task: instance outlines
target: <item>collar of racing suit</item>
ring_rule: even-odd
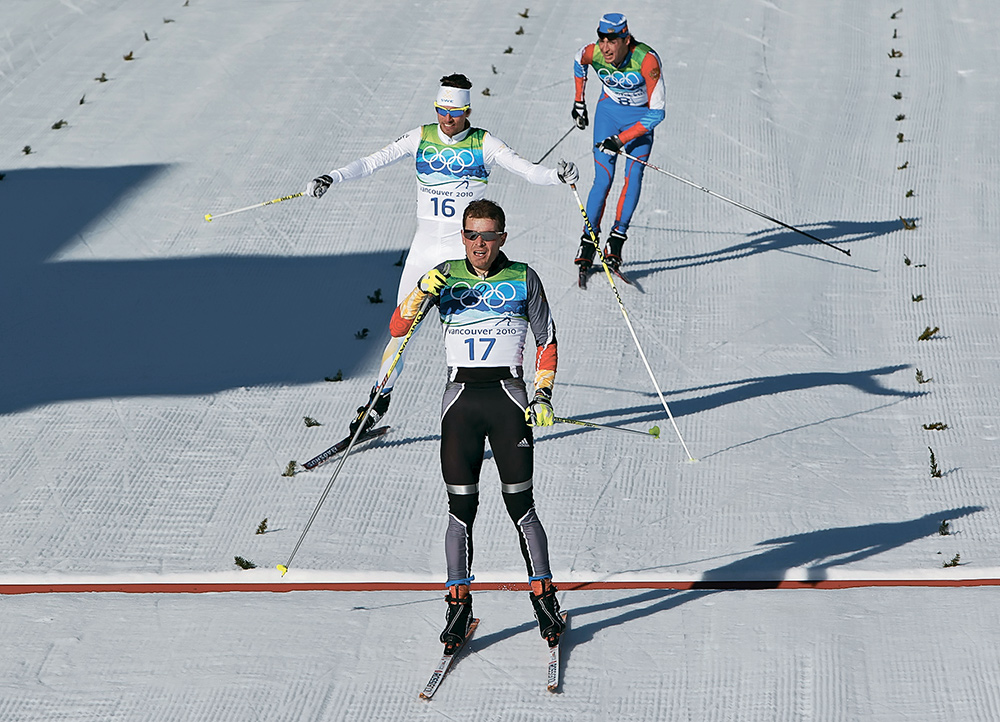
[[[466,258],[466,266],[469,273],[485,279],[495,275],[507,267],[512,263],[501,250],[499,254],[484,276],[472,266],[471,262]]]
[[[437,128],[437,134],[441,143],[448,145],[453,145],[465,139],[473,129],[471,122],[468,127],[453,136],[450,137],[440,132],[440,127]]]

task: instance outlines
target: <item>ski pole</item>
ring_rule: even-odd
[[[658,426],[654,426],[646,432],[639,431],[622,427],[618,427],[590,422],[574,419],[558,417],[554,417],[554,421],[558,423],[567,423],[581,426],[599,428],[642,435],[649,436],[659,439],[660,430]]]
[[[575,184],[569,184],[585,222],[586,227],[594,245],[612,289],[618,302],[622,315],[635,343],[640,357],[652,381],[660,401],[690,461],[697,461],[690,452],[681,434],[674,418],[667,404],[637,337],[620,294],[615,284],[604,254],[600,249],[596,233],[591,224],[584,205],[576,188]]]
[[[210,214],[205,214],[205,220],[210,222],[214,219],[269,205],[296,198],[303,196],[305,192],[300,192],[292,195],[289,195],[238,209],[214,215]]]
[[[817,237],[809,233],[779,220],[748,206],[714,192],[693,182],[676,175],[632,155],[620,149],[619,154],[629,159],[707,193],[712,196],[736,206],[793,231],[801,234],[815,241],[832,248],[849,256],[851,255],[850,249],[845,249]]]
[[[400,345],[387,372],[377,386],[357,428],[342,456],[326,487],[285,564],[280,564],[276,567],[284,576],[329,493],[361,433],[375,403],[381,391],[387,383],[405,348],[413,333],[432,303],[431,298],[427,296],[421,304],[410,328]],[[444,275],[448,274],[447,267]]]
[[[535,164],[541,163],[573,130],[577,128],[575,124],[557,141]]]

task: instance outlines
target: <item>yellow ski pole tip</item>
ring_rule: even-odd
[[[276,568],[280,571],[282,576],[284,576],[286,572],[287,574],[288,569],[286,565],[278,564]]]
[[[649,430],[649,434],[658,439],[660,435],[660,430],[658,426],[654,426]]]
[[[207,214],[205,215],[205,219],[207,222],[211,222],[212,220],[212,216],[211,214]]]

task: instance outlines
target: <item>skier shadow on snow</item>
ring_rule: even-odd
[[[354,337],[363,328],[382,329],[388,320],[393,292],[386,293],[389,303],[371,304],[365,298],[377,288],[395,290],[401,269],[394,267],[400,250],[309,257],[229,255],[115,260],[51,260],[60,250],[85,239],[88,227],[114,219],[114,207],[138,186],[151,182],[169,167],[161,165],[94,168],[48,168],[7,172],[0,191],[0,216],[5,220],[0,245],[0,335],[6,352],[0,356],[0,414],[65,400],[142,395],[196,395],[245,386],[314,383],[341,369],[346,377],[382,349],[382,334],[372,333],[363,341]],[[331,239],[330,246],[342,245],[342,239]],[[200,211],[189,209],[190,213],[200,221]]]
[[[910,365],[895,365],[853,372],[811,372],[741,379],[736,381],[664,392],[665,398],[682,394],[702,394],[668,401],[673,416],[677,418],[765,396],[827,386],[850,386],[869,395],[895,397],[901,400],[923,396],[925,392],[896,390],[886,386],[877,378],[910,368]],[[652,424],[660,424],[661,438],[668,430],[664,427],[665,413],[662,405],[656,404],[626,407],[576,415],[579,420],[599,422],[612,426],[638,425],[644,431]],[[581,427],[537,437],[536,442],[552,440],[595,430]],[[654,392],[639,392],[651,398],[658,398]],[[615,417],[627,417],[614,422]]]
[[[807,247],[820,251],[831,251],[836,258],[823,258],[831,262],[844,263],[838,254],[822,247],[819,243],[793,231],[782,229],[769,229],[747,234],[748,240],[720,249],[698,254],[657,259],[629,261],[626,270],[632,278],[637,279],[664,271],[688,268],[715,263],[738,260],[762,253]],[[835,245],[854,243],[879,237],[902,229],[902,223],[897,219],[883,221],[833,221],[799,226],[814,235]]]
[[[567,607],[577,621],[587,615],[622,609],[618,615],[584,624],[575,623],[570,641],[572,645],[589,642],[597,632],[673,609],[706,596],[732,590],[757,590],[776,589],[790,569],[807,568],[807,583],[817,584],[827,579],[830,568],[864,560],[920,539],[937,534],[942,520],[954,520],[985,510],[984,506],[965,506],[932,513],[908,521],[875,523],[859,526],[825,529],[759,542],[757,546],[766,546],[771,548],[708,571],[686,591],[652,590],[629,597],[583,607]],[[640,573],[651,569],[627,570]]]

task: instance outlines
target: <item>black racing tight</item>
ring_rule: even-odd
[[[449,383],[444,395],[441,434],[441,463],[449,501],[449,524],[446,536],[446,552],[449,584],[466,583],[470,580],[473,555],[472,531],[478,507],[480,473],[487,438],[499,471],[505,507],[518,532],[521,550],[530,579],[551,577],[546,534],[535,512],[532,487],[533,461],[533,436],[523,417],[527,399],[523,381],[515,378],[486,384]]]

